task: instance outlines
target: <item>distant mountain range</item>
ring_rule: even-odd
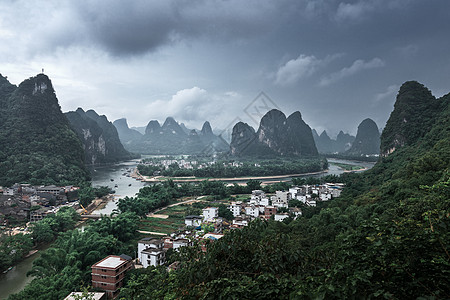
[[[347,133],[340,131],[336,139],[331,139],[325,130],[319,136],[314,128],[312,131],[313,135],[319,153],[324,154],[339,154],[343,156],[350,156],[352,157],[370,155],[376,155],[380,153],[380,135],[378,127],[374,121],[370,119],[364,119],[358,127],[357,136],[355,137]]]
[[[339,153],[343,153],[351,148],[352,144],[355,139],[355,137],[347,133],[340,131],[336,139],[331,139],[325,130],[319,135],[315,129],[313,129],[312,132],[318,151],[322,154]]]
[[[224,152],[228,151],[229,147],[228,143],[213,133],[210,123],[207,120],[203,125],[200,131],[186,128],[183,123],[179,124],[174,118],[168,117],[162,125],[156,120],[151,120],[146,127],[144,134],[136,130],[129,128],[126,119],[121,119],[114,121],[114,125],[117,129],[121,141],[126,149],[133,152],[144,154],[168,154],[172,155],[179,154],[202,154],[209,155],[218,152]]]

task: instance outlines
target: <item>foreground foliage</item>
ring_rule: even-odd
[[[384,149],[396,149],[390,155],[381,159],[371,170],[361,174],[348,174],[342,177],[347,186],[340,197],[290,223],[254,221],[245,229],[232,231],[219,240],[209,245],[205,254],[197,247],[182,249],[177,258],[181,263],[181,269],[169,273],[164,269],[151,269],[132,275],[121,293],[122,299],[144,299],[148,295],[155,299],[394,299],[450,299],[450,293],[450,168],[450,94],[440,99],[430,101],[431,108],[420,101],[419,107],[427,107],[424,122],[426,130],[419,129],[409,132],[405,126],[397,123],[404,122],[399,112],[393,113],[389,122],[387,138],[382,142]],[[410,96],[406,89],[411,86],[420,94],[424,88],[415,83],[406,83],[398,97]],[[412,102],[402,102],[397,107],[418,105],[415,97]],[[400,128],[396,133],[402,140],[391,139],[392,128]],[[420,119],[413,123],[420,127]]]

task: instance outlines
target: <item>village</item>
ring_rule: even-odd
[[[78,205],[78,193],[79,187],[71,186],[57,186],[53,185],[45,186],[33,186],[29,184],[16,184],[7,188],[0,187],[0,225],[7,226],[10,222],[21,221],[35,222],[43,219],[46,215],[56,213],[62,206],[74,206]]]
[[[295,219],[301,216],[303,207],[315,207],[318,202],[327,201],[340,196],[344,184],[338,183],[326,183],[319,185],[304,185],[291,187],[286,191],[278,191],[269,195],[262,190],[253,190],[250,195],[243,195],[237,198],[241,201],[230,201],[224,202],[196,200],[209,205],[201,209],[201,214],[184,216],[184,226],[168,234],[157,232],[138,231],[145,236],[137,242],[135,259],[127,255],[109,255],[92,266],[92,286],[105,292],[99,293],[99,297],[106,296],[111,299],[118,295],[127,271],[133,269],[164,266],[171,270],[179,268],[179,263],[175,261],[168,265],[166,257],[169,252],[178,251],[183,247],[189,247],[195,244],[200,245],[201,251],[207,252],[206,245],[222,238],[227,231],[240,229],[247,226],[255,219],[283,221],[289,218]],[[63,206],[73,206],[82,216],[86,211],[85,207],[79,208],[78,193],[79,188],[74,186],[34,186],[27,184],[16,184],[8,188],[0,188],[0,216],[3,226],[7,225],[7,220],[13,218],[25,220],[30,223],[41,220],[50,214],[56,213]],[[219,209],[216,203],[225,204],[228,212],[227,219],[219,215]],[[10,235],[26,231],[26,228],[15,229]],[[73,299],[74,294],[70,294],[67,299]]]
[[[184,218],[185,229],[155,238],[155,233],[150,237],[143,238],[137,242],[136,260],[126,255],[109,255],[92,266],[92,286],[104,290],[108,297],[112,298],[116,296],[123,284],[123,280],[127,271],[136,268],[143,268],[165,266],[167,251],[179,251],[181,247],[188,247],[198,243],[202,252],[208,251],[206,245],[223,237],[228,230],[235,230],[248,226],[251,221],[257,219],[282,221],[288,218],[294,219],[302,215],[302,210],[298,207],[289,207],[289,202],[297,200],[305,206],[316,206],[318,201],[327,201],[340,196],[344,185],[339,183],[327,183],[320,185],[305,185],[291,188],[287,191],[276,191],[275,195],[269,197],[261,190],[253,190],[248,202],[234,201],[226,208],[231,212],[233,217],[231,221],[219,216],[219,208],[211,206],[202,209],[202,215],[189,215]],[[178,269],[180,264],[176,261],[165,267],[169,270]]]

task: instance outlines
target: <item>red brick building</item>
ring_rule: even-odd
[[[132,268],[132,259],[128,256],[123,254],[119,256],[114,255],[110,255],[98,262],[92,266],[92,285],[94,288],[98,288],[105,291],[109,298],[113,299],[118,296],[119,290],[122,286],[124,277],[126,272]]]
[[[266,219],[270,219],[271,216],[276,214],[277,212],[277,207],[271,206],[266,206],[264,209],[264,218]]]

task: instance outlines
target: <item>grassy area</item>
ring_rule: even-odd
[[[145,218],[147,219],[141,221],[139,225],[139,230],[147,231],[164,233],[169,234],[173,232],[178,230],[179,228],[184,226],[184,217],[182,218],[174,218],[170,217],[166,219],[155,218],[149,217],[151,218]]]
[[[333,163],[335,162],[329,164],[335,165],[345,170],[350,171],[359,170],[364,168],[364,167],[356,165],[347,164],[341,163]]]
[[[184,227],[184,218],[186,214],[186,210],[192,206],[189,204],[182,204],[180,205],[174,206],[166,208],[157,212],[157,214],[162,215],[166,215],[170,216],[166,219],[152,217],[148,217],[145,219],[140,221],[139,230],[146,231],[157,232],[169,234],[176,231],[180,228]],[[230,201],[230,199],[212,200],[213,197],[209,197],[203,197],[202,202],[206,206],[217,206],[220,204],[225,204],[227,205]],[[233,195],[237,201],[243,201],[250,198],[250,195]]]

